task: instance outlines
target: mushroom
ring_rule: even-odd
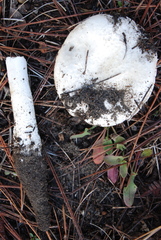
[[[77,116],[84,120],[89,124],[94,125],[98,125],[104,127],[111,126],[122,123],[123,121],[131,119],[142,107],[144,103],[148,100],[152,92],[155,83],[157,56],[155,50],[153,50],[143,29],[128,17],[116,17],[104,14],[100,14],[88,18],[78,24],[70,33],[67,37],[64,43],[60,49],[56,58],[54,73],[55,86],[58,94],[68,111],[73,116]]]
[[[48,201],[47,191],[46,170],[46,164],[43,158],[42,149],[42,145],[40,137],[38,133],[38,129],[36,121],[33,101],[28,79],[27,68],[27,64],[25,58],[20,56],[16,57],[6,57],[6,63],[8,79],[10,89],[12,106],[13,110],[14,119],[15,123],[13,131],[13,157],[15,164],[15,168],[21,182],[33,207],[38,225],[41,230],[44,231],[48,230],[49,226],[50,214],[50,209]]]

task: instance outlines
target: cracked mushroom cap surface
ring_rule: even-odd
[[[156,73],[157,53],[152,49],[147,37],[142,28],[135,23],[134,21],[127,17],[116,17],[104,14],[100,14],[88,18],[78,24],[70,33],[67,37],[64,43],[60,49],[56,58],[54,74],[55,85],[59,96],[69,113],[73,116],[77,116],[84,120],[89,124],[96,125],[104,127],[111,126],[121,123],[126,120],[130,120],[141,108],[145,102],[149,99],[154,86]]]

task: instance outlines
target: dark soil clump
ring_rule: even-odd
[[[42,156],[35,156],[35,154],[30,155],[32,156],[27,156],[20,154],[15,153],[13,156],[15,161],[15,165],[16,171],[22,184],[31,203],[33,207],[36,216],[36,220],[39,227],[42,231],[47,231],[49,227],[50,215],[50,209],[48,201],[47,188],[46,173],[47,167],[46,169],[46,164]]]
[[[65,100],[65,105],[67,109],[72,109],[74,110],[77,106],[83,102],[85,102],[86,103],[88,107],[88,111],[86,113],[81,110],[77,110],[76,115],[82,119],[84,119],[88,118],[92,116],[93,118],[98,119],[100,118],[102,114],[109,113],[113,113],[113,118],[116,119],[120,112],[126,112],[126,111],[130,112],[130,111],[124,102],[125,91],[123,90],[118,91],[114,88],[109,88],[108,90],[98,89],[100,90],[95,89],[92,85],[87,86],[81,87],[83,88],[78,91],[76,91],[75,95],[71,97],[68,93],[62,94],[61,98],[64,102]],[[111,104],[113,105],[113,108],[108,110],[105,106],[104,103],[106,100]],[[120,106],[117,105],[118,101],[120,104]]]

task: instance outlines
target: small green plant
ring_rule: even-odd
[[[123,6],[122,1],[118,1],[118,6],[121,7]]]
[[[7,176],[11,174],[12,176],[16,177],[17,175],[15,172],[7,170],[4,170],[4,174]]]
[[[108,172],[108,178],[114,183],[116,182],[118,178],[118,174],[117,173],[123,178],[125,178],[127,175],[128,170],[127,163],[127,162],[124,156],[123,155],[124,150],[126,149],[126,145],[122,143],[126,140],[122,136],[115,134],[110,135],[110,138],[108,133],[107,131],[107,135],[104,142],[105,146],[104,149],[109,151],[106,151],[106,156],[104,157],[104,161],[110,166],[116,166],[114,167],[109,169]],[[121,156],[117,155],[113,155],[113,152],[120,151],[123,153]],[[112,146],[112,148],[109,149],[109,146]],[[118,170],[119,167],[119,172]]]
[[[31,240],[40,240],[40,239],[36,237],[33,233],[29,233],[30,239]]]
[[[103,141],[104,149],[105,151],[106,149],[105,155],[103,160],[107,163],[106,164],[110,166],[110,170],[107,170],[108,178],[111,182],[115,183],[119,177],[117,176],[121,176],[124,180],[127,176],[128,174],[128,164],[126,160],[127,157],[124,156],[124,150],[126,150],[126,147],[124,143],[125,139],[125,138],[121,136],[116,134],[116,133],[109,136],[109,131],[107,131],[107,134]],[[132,171],[129,177],[127,184],[128,185],[123,188],[123,196],[124,202],[126,206],[131,207],[134,201],[135,194],[137,189],[137,187],[134,182],[135,176],[138,174],[133,171]],[[121,153],[121,155],[114,155],[114,152],[119,153]]]
[[[106,156],[105,156],[104,160],[108,165],[113,166],[119,165],[119,173],[122,178],[125,178],[127,175],[127,169],[128,171],[127,163],[124,157],[120,156],[108,155]]]
[[[134,201],[135,194],[137,189],[137,187],[134,182],[135,178],[137,175],[138,168],[137,167],[137,162],[133,162],[133,166],[129,165],[128,166],[127,160],[128,156],[124,157],[124,152],[126,149],[125,142],[125,138],[115,133],[109,136],[109,128],[104,128],[104,134],[102,134],[100,138],[99,137],[93,146],[93,150],[92,157],[95,164],[100,164],[104,161],[110,168],[107,170],[108,178],[112,183],[114,183],[118,180],[118,176],[122,177],[123,179],[128,178],[127,181],[127,185],[123,187],[123,199],[126,206],[131,207]],[[84,132],[80,134],[74,135],[70,138],[73,139],[83,137],[90,135],[95,126],[90,128],[85,128]],[[139,155],[141,160],[143,158],[150,157],[153,153],[152,149],[147,149],[141,150]],[[130,171],[129,176],[128,175],[128,171],[129,173]]]
[[[123,194],[124,204],[125,202],[126,206],[131,207],[133,203],[135,195],[137,188],[137,187],[134,182],[135,176],[136,178],[137,173],[133,172],[132,172],[128,181],[127,186],[123,188]]]
[[[97,126],[93,126],[90,128],[85,128],[85,129],[82,133],[74,135],[71,136],[70,139],[82,138],[86,136],[91,135],[91,131]]]

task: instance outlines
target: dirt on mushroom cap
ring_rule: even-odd
[[[75,93],[72,97],[68,94],[62,94],[61,97],[62,101],[63,100],[64,104],[69,111],[77,108],[77,105],[79,105],[84,101],[88,106],[88,108],[86,112],[82,111],[81,109],[76,111],[75,112],[75,116],[76,115],[83,119],[91,119],[90,124],[93,124],[92,119],[99,119],[101,115],[102,115],[106,112],[108,113],[106,114],[111,114],[114,121],[118,121],[117,118],[120,113],[124,113],[127,112],[126,116],[128,117],[128,114],[130,117],[131,112],[126,103],[124,100],[124,96],[127,92],[124,90],[118,90],[114,88],[110,88],[105,90],[101,90],[85,87],[80,89],[82,90]],[[105,102],[108,98],[108,102],[113,105],[113,109],[111,110],[107,110],[104,104],[104,100]],[[107,121],[107,126],[110,124],[108,120]],[[119,101],[120,105],[117,104]],[[99,100],[102,99],[101,101]]]

